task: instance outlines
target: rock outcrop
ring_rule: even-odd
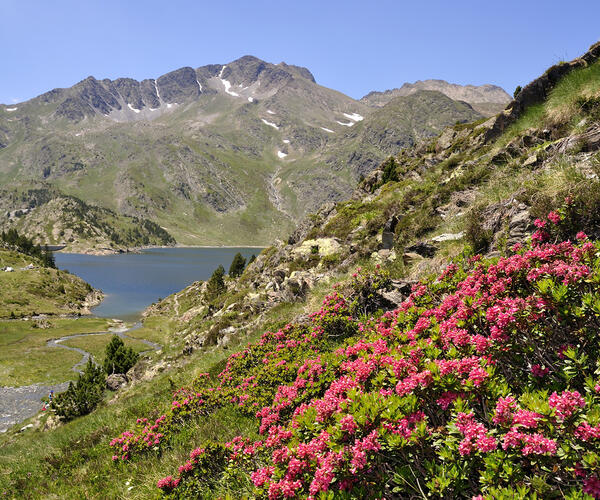
[[[591,46],[585,54],[569,62],[562,62],[551,67],[541,76],[525,86],[511,102],[507,106],[505,111],[496,117],[492,126],[486,133],[486,141],[489,141],[499,136],[507,127],[518,119],[526,108],[544,101],[560,79],[575,69],[587,66],[594,62],[600,58],[600,41]]]

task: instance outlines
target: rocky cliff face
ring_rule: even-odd
[[[245,56],[227,65],[209,65],[197,68],[183,67],[154,79],[147,79],[140,82],[129,78],[120,78],[113,81],[108,79],[98,80],[90,76],[69,89],[55,89],[39,97],[43,103],[57,103],[56,116],[75,122],[98,115],[102,115],[121,121],[131,121],[152,118],[146,111],[155,112],[154,118],[175,105],[180,105],[193,101],[200,96],[220,93],[248,99],[263,98],[272,94],[295,78],[305,79],[316,84],[314,77],[308,69],[282,63],[277,65],[270,64],[252,56]]]

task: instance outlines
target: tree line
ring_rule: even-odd
[[[33,240],[23,235],[20,235],[14,227],[6,231],[3,230],[0,236],[3,246],[8,248],[33,257],[39,259],[44,267],[56,268],[55,260],[53,253],[49,250],[47,244],[42,248],[39,244],[35,244]]]

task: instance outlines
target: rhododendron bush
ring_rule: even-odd
[[[289,498],[473,497],[480,498],[600,498],[600,364],[598,358],[600,335],[600,248],[580,232],[575,242],[555,240],[565,216],[553,211],[547,220],[539,220],[531,244],[515,246],[508,256],[484,262],[478,255],[450,265],[440,276],[415,285],[409,297],[396,309],[379,315],[364,305],[369,294],[355,289],[370,286],[372,295],[388,282],[384,278],[368,279],[369,273],[356,274],[354,293],[333,292],[306,325],[290,325],[277,332],[267,332],[259,342],[232,356],[215,384],[206,376],[177,393],[170,409],[156,421],[138,420],[136,428],[113,440],[116,461],[143,460],[144,453],[158,453],[187,418],[201,418],[221,405],[232,405],[256,417],[260,440],[240,436],[227,443],[198,443],[187,461],[157,484],[165,495],[175,497],[210,496],[213,486],[223,480],[235,484],[242,497]]]

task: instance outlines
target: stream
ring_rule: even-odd
[[[144,339],[140,339],[128,336],[126,332],[137,330],[142,326],[140,322],[136,322],[131,328],[116,329],[103,332],[83,333],[66,336],[56,339],[47,340],[47,346],[62,348],[77,352],[84,357],[70,369],[78,373],[82,373],[81,367],[83,367],[88,361],[91,355],[90,353],[80,348],[63,345],[62,342],[75,338],[98,335],[114,334],[123,339],[130,339],[139,341],[152,348],[138,353],[141,355],[153,350],[156,351],[160,350],[163,346]]]
[[[4,433],[15,424],[35,415],[42,409],[41,399],[48,396],[49,392],[53,391],[57,394],[67,389],[69,382],[64,382],[59,384],[49,385],[35,384],[27,386],[13,387],[0,387],[0,433]],[[123,339],[134,339],[146,344],[150,349],[140,352],[142,354],[162,349],[161,345],[147,340],[130,337],[126,333],[140,328],[142,324],[138,322],[130,328],[123,328],[99,332],[74,334],[55,339],[48,340],[46,345],[50,347],[67,349],[77,352],[82,355],[82,359],[70,368],[75,372],[82,373],[81,369],[87,362],[92,354],[82,349],[63,345],[62,342],[75,338],[96,335],[114,334]]]

